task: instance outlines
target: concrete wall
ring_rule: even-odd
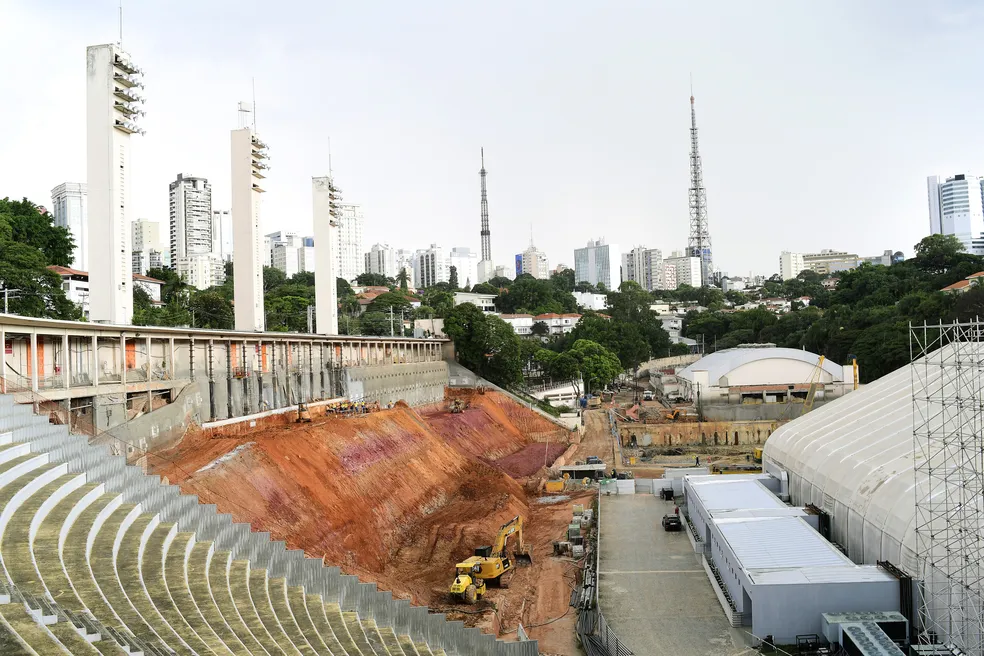
[[[807,362],[784,358],[764,358],[746,363],[737,367],[729,372],[718,381],[710,381],[712,385],[730,386],[745,385],[799,384],[811,381],[817,363]],[[828,383],[833,382],[833,375],[825,369],[821,372],[821,382]]]
[[[791,402],[793,403],[746,404],[702,403],[702,410],[705,417],[708,421],[728,422],[775,421],[789,421],[802,415],[803,407],[803,402]],[[817,398],[814,403],[814,408],[820,407],[834,399],[825,400]]]
[[[715,445],[742,445],[763,444],[769,436],[781,423],[774,421],[749,421],[733,422],[729,421],[677,422],[651,424],[620,423],[620,430],[622,446],[630,446],[634,438],[637,446]]]
[[[449,383],[449,370],[447,362],[429,362],[365,367],[353,367],[345,369],[345,389],[347,397],[354,400],[378,401],[383,404],[402,400],[412,406],[439,402],[443,400],[445,388]]]
[[[122,400],[107,396],[93,397],[94,409],[97,420],[108,413],[116,422],[92,438],[92,443],[109,445],[114,453],[126,456],[129,463],[137,462],[146,456],[146,452],[162,448],[182,437],[189,426],[202,424],[207,410],[206,399],[197,384],[193,383],[186,386],[171,403],[127,421]]]

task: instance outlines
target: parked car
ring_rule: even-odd
[[[586,464],[592,465],[593,464],[603,464],[603,461],[597,456],[587,456],[586,460]]]
[[[654,400],[654,394],[652,390],[645,390],[643,394],[643,400],[646,401],[650,401]]]
[[[682,523],[678,514],[666,514],[662,519],[662,525],[665,531],[678,531],[682,530]]]

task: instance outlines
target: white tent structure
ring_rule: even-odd
[[[984,611],[981,607],[982,558],[965,558],[962,567],[954,565],[961,553],[984,554],[981,497],[957,481],[984,477],[984,453],[967,453],[967,449],[980,449],[984,428],[984,345],[978,341],[948,345],[830,404],[820,407],[775,431],[764,447],[764,468],[782,480],[793,505],[814,504],[831,516],[831,540],[844,546],[850,559],[863,565],[887,560],[924,583],[923,595],[927,601],[925,626],[973,655],[980,656],[984,637]],[[925,564],[930,553],[933,566]]]

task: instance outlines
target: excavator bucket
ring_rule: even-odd
[[[533,561],[531,551],[529,547],[527,547],[522,550],[515,551],[513,555],[516,565],[522,567],[531,566]]]

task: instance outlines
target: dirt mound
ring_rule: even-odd
[[[429,429],[410,408],[398,408],[370,415],[345,418],[322,418],[311,424],[290,424],[260,428],[241,438],[212,438],[200,431],[186,436],[176,448],[161,456],[171,461],[155,471],[181,486],[183,492],[198,494],[203,503],[215,503],[221,512],[230,512],[237,521],[247,521],[313,556],[326,556],[329,562],[359,571],[381,571],[391,553],[399,547],[417,523],[444,507],[453,499],[477,496],[513,498],[522,506],[526,498],[520,485],[503,474],[464,456]]]
[[[469,406],[462,412],[456,414],[448,412],[446,404],[432,405],[419,410],[420,415],[427,425],[448,443],[463,453],[491,463],[523,448],[532,441],[553,441],[566,443],[568,435],[566,431],[497,392],[489,391],[484,394],[476,394],[472,389],[464,394],[454,394],[454,398],[466,398]]]
[[[531,476],[544,467],[549,467],[567,448],[565,444],[551,443],[539,443],[528,445],[521,450],[495,461],[495,466],[515,478],[519,478]]]

